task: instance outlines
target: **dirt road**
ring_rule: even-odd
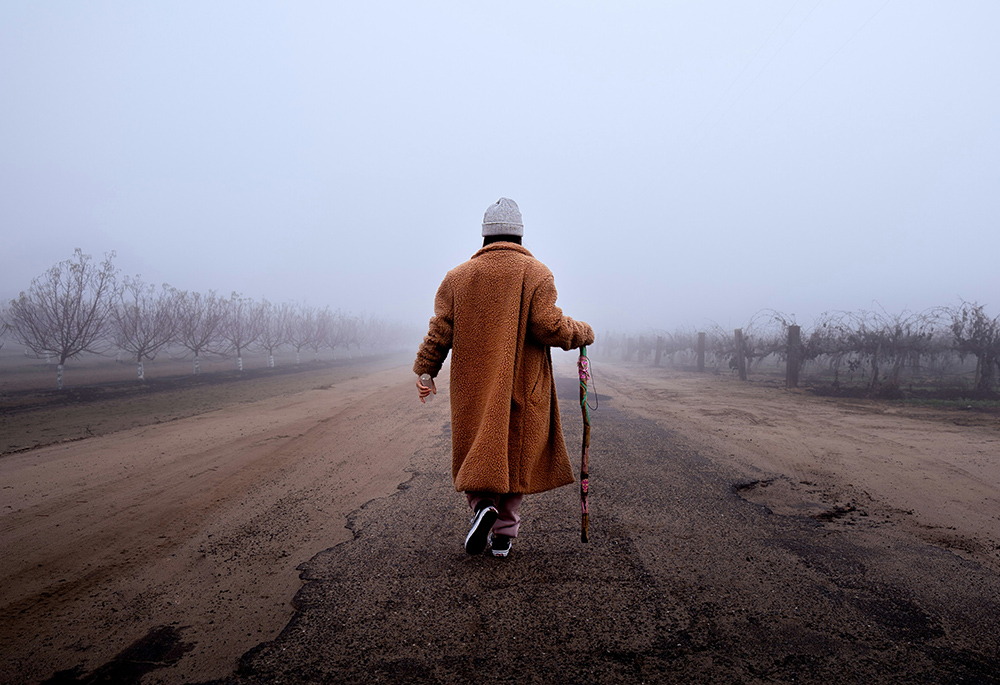
[[[468,516],[449,479],[447,382],[432,405],[415,403],[408,366],[332,370],[318,387],[160,424],[0,458],[1,648],[5,682],[37,682],[65,670],[50,682],[192,682],[221,678],[228,683],[560,680],[570,682],[1000,682],[1000,588],[996,417],[834,402],[714,377],[597,363],[601,407],[594,415],[590,545],[580,544],[577,492],[569,487],[525,500],[523,530],[509,559],[469,558],[460,547]],[[559,385],[569,444],[579,443],[570,357],[560,357]],[[291,606],[300,566],[306,583]]]
[[[437,448],[415,455],[416,475],[399,494],[371,502],[352,518],[355,539],[320,554],[303,566],[307,583],[297,598],[298,613],[280,637],[247,655],[228,684],[287,682],[603,682],[748,683],[997,682],[1000,665],[1000,577],[991,565],[930,544],[877,515],[839,514],[834,501],[821,503],[822,512],[777,514],[741,495],[754,490],[727,452],[721,457],[697,451],[681,432],[639,415],[623,398],[620,388],[675,388],[678,401],[689,401],[687,379],[645,370],[604,368],[602,406],[594,416],[590,545],[580,544],[576,494],[570,487],[525,500],[523,530],[509,559],[467,558],[459,547],[466,514],[436,456],[448,446],[445,431]],[[693,380],[698,393],[712,392],[712,403],[761,412],[766,407],[738,401],[741,393],[712,379]],[[558,387],[569,409],[577,387],[565,368]],[[820,402],[810,409],[835,422],[839,409]],[[566,423],[571,444],[578,440],[579,420]],[[773,402],[812,402],[811,398],[774,395]],[[398,517],[399,511],[422,513],[414,517]]]
[[[1000,415],[969,410],[940,410],[881,401],[816,397],[760,384],[740,383],[730,376],[675,372],[631,366],[609,368],[607,383],[622,410],[648,418],[681,436],[689,446],[736,470],[749,482],[740,493],[779,514],[842,519],[854,522],[880,520],[1000,571]]]
[[[122,648],[166,626],[180,629],[188,649],[172,669],[151,674],[145,682],[180,682],[221,676],[231,671],[240,653],[277,634],[291,616],[290,600],[300,585],[296,566],[317,552],[350,538],[345,516],[373,498],[385,496],[406,478],[413,447],[439,433],[447,408],[439,402],[424,413],[413,411],[408,377],[397,363],[391,366],[349,365],[299,377],[297,392],[93,438],[0,457],[0,646],[3,664],[0,681],[14,683],[37,682],[62,669],[84,674],[111,660]]]

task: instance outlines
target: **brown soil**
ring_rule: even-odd
[[[923,667],[936,683],[957,675],[991,683],[998,640],[995,594],[1000,581],[1000,423],[996,416],[824,398],[710,376],[628,365],[596,364],[602,407],[594,413],[592,543],[581,547],[571,487],[526,500],[524,531],[506,565],[460,552],[466,514],[448,476],[448,382],[428,406],[417,403],[408,358],[348,363],[193,387],[163,387],[132,395],[115,390],[60,405],[23,403],[0,411],[6,455],[0,457],[0,682],[180,682],[226,677],[233,682],[392,680],[490,681],[561,673],[563,680],[717,682],[844,680],[848,663],[861,683]],[[568,441],[578,440],[570,356],[559,356],[560,389]],[[947,585],[956,572],[966,580],[961,590]]]
[[[732,377],[632,367],[615,367],[605,380],[623,407],[675,431],[699,451],[716,456],[745,475],[742,496],[768,506],[774,513],[839,518],[869,517],[886,520],[929,541],[1000,568],[1000,415],[963,409],[937,409],[884,401],[819,397],[760,384],[742,383]]]
[[[291,616],[290,600],[299,586],[297,564],[321,550],[351,537],[345,526],[347,514],[372,498],[388,494],[404,479],[414,443],[440,430],[423,414],[411,411],[410,379],[399,360],[343,363],[292,374],[270,374],[227,382],[213,373],[204,387],[147,389],[135,397],[117,396],[125,390],[107,389],[110,397],[4,414],[4,444],[23,445],[39,433],[49,446],[0,456],[0,616],[1,682],[35,682],[65,668],[90,670],[159,626],[181,626],[193,647],[163,679],[173,682],[224,675],[243,651],[276,634]],[[439,420],[445,410],[440,402],[432,409]],[[90,429],[108,434],[83,439]]]

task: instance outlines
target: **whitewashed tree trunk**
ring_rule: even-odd
[[[139,360],[137,367],[137,373],[139,382],[144,380],[144,366],[143,361]]]
[[[59,390],[63,390],[63,378],[64,364],[58,364],[57,369],[57,387]]]
[[[296,358],[296,365],[299,365],[300,363],[300,353],[297,349]]]
[[[238,355],[237,360],[237,367],[238,371],[242,372],[243,370],[243,364],[242,357]]]
[[[194,360],[194,374],[197,374],[196,375],[200,373],[200,358],[196,353]]]
[[[268,367],[270,368],[274,368],[274,358],[272,354],[269,354],[268,359]]]

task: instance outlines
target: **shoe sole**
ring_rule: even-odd
[[[491,533],[488,538],[488,543],[489,548],[487,551],[494,557],[498,557],[502,558],[507,556],[510,552],[512,547],[512,539],[508,540],[508,545],[506,549],[499,550],[492,547],[495,541],[494,535]]]
[[[492,507],[486,507],[478,512],[474,518],[469,532],[465,540],[465,549],[468,554],[473,555],[479,554],[483,552],[486,546],[488,535],[498,516],[498,512],[496,508]]]

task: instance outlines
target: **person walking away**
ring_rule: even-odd
[[[519,530],[518,510],[524,495],[543,492],[575,482],[562,433],[550,348],[574,349],[594,343],[592,326],[564,315],[556,304],[557,294],[551,271],[522,246],[523,225],[519,208],[513,200],[501,198],[486,209],[482,226],[483,246],[472,258],[448,272],[435,295],[434,313],[413,365],[420,402],[436,391],[434,380],[451,351],[452,474],[456,491],[464,492],[474,513],[464,546],[468,554],[481,554],[488,546],[493,556],[506,557]],[[422,384],[420,375],[428,374],[432,380]]]

